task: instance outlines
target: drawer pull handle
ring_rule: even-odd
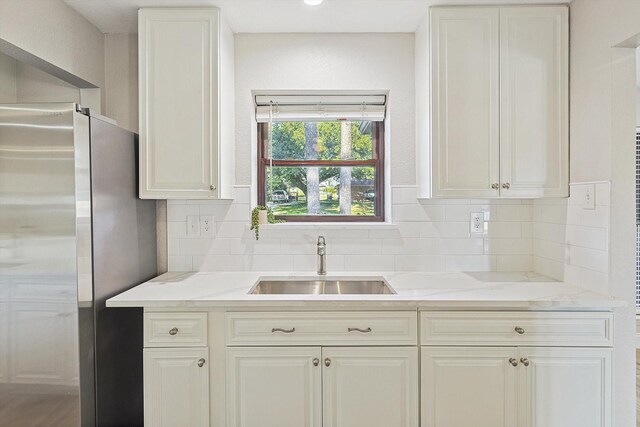
[[[528,367],[530,365],[530,361],[526,358],[521,358],[520,361],[525,367]]]
[[[203,367],[205,363],[205,359],[204,358],[200,358],[197,363],[199,367]]]
[[[291,333],[295,332],[295,326],[294,328],[288,329],[276,328],[272,328],[272,333],[278,332],[287,333]]]
[[[318,358],[314,358],[313,360],[313,364],[316,368],[319,365],[320,361]]]
[[[368,333],[372,332],[372,329],[369,327],[365,329],[357,328],[353,328],[349,327],[348,330],[348,332],[355,332]]]
[[[510,358],[509,361],[510,364],[514,367],[516,367],[518,364],[518,360],[514,358]]]
[[[331,359],[329,358],[325,358],[324,363],[326,367],[329,367],[331,364]]]
[[[516,332],[521,335],[525,333],[525,331],[522,327],[516,326],[515,329]]]
[[[175,327],[169,330],[169,334],[173,336],[177,334],[178,332],[178,328]]]

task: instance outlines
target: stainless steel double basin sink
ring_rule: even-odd
[[[318,295],[375,295],[394,294],[396,293],[388,284],[384,279],[378,277],[364,278],[329,278],[295,279],[267,278],[259,280],[248,293],[254,295],[277,295],[281,294]]]

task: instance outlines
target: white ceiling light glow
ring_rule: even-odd
[[[322,0],[304,0],[304,3],[311,6],[315,6],[319,5],[324,1]]]

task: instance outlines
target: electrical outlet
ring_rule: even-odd
[[[583,198],[582,205],[583,209],[587,209],[591,210],[595,209],[595,184],[589,184],[585,186],[583,194]]]
[[[215,233],[215,224],[213,216],[200,216],[200,226],[201,236],[214,237]]]
[[[191,215],[193,216],[187,216],[187,236],[190,237],[199,237],[200,235],[200,217],[196,215]]]
[[[469,230],[470,234],[486,234],[485,225],[485,212],[470,212]]]

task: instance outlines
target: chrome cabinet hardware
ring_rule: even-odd
[[[510,187],[510,183],[506,182],[508,183],[503,183],[502,186],[503,189],[509,189]]]
[[[367,327],[366,329],[348,327],[348,332],[355,332],[368,333],[372,332],[372,331],[371,327]]]
[[[329,358],[325,358],[324,363],[326,367],[329,367],[331,364],[331,359]]]
[[[295,332],[295,327],[294,327],[290,329],[276,328],[272,328],[272,333],[278,332],[287,333],[291,333]]]
[[[509,361],[510,364],[515,367],[519,364],[518,363],[517,359],[513,358],[510,358]]]
[[[199,367],[203,367],[205,363],[206,362],[204,358],[200,358],[197,363]]]
[[[178,332],[178,328],[175,327],[169,330],[169,334],[172,335],[172,336],[177,334]]]
[[[526,358],[521,358],[520,361],[525,367],[528,367],[530,365],[530,361]]]
[[[314,358],[313,361],[313,365],[317,367],[319,365],[320,361],[318,358]]]
[[[492,189],[496,190],[500,188],[500,187],[499,183],[493,183],[491,186]]]
[[[515,328],[515,332],[516,332],[521,335],[525,333],[525,331],[522,327],[516,326]]]
[[[214,185],[210,185],[210,189],[211,191],[215,191],[216,190],[216,186]]]

